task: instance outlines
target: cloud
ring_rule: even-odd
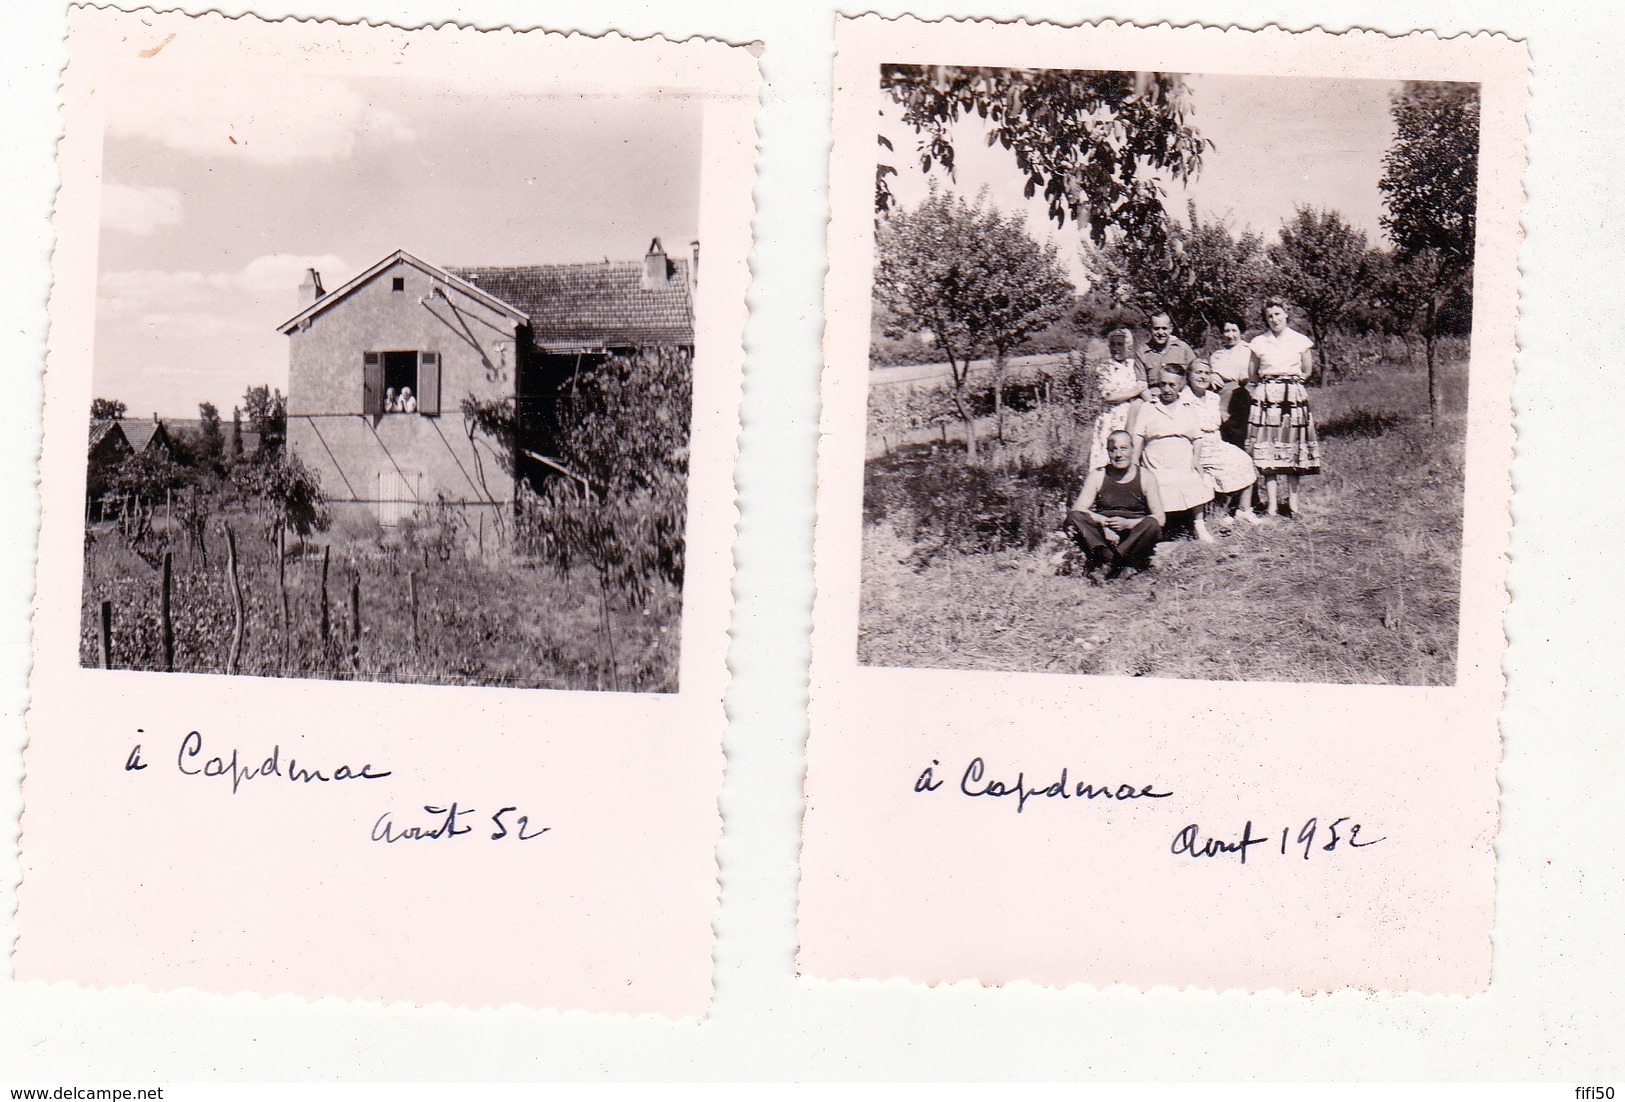
[[[334,162],[352,158],[364,142],[411,142],[417,135],[399,115],[369,100],[340,80],[288,73],[271,74],[250,70],[209,71],[207,89],[197,87],[197,79],[170,72],[171,79],[143,85],[117,102],[109,112],[108,131],[115,136],[151,140],[181,152],[219,158],[236,158],[267,165],[307,161]]]
[[[181,195],[177,190],[165,187],[130,186],[108,181],[102,187],[102,222],[104,226],[143,236],[150,235],[164,227],[178,225],[182,222]]]
[[[236,271],[211,272],[146,269],[104,273],[98,283],[98,315],[104,322],[159,329],[171,334],[216,334],[229,331],[269,331],[299,309],[296,291],[307,267],[328,273],[325,282],[331,287],[356,270],[343,259],[331,254],[316,256],[278,253],[259,256]]]

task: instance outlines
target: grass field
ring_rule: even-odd
[[[1026,413],[986,462],[1014,472],[1014,490],[1002,490],[1027,516],[961,510],[944,497],[965,457],[957,445],[917,445],[871,461],[867,468],[859,661],[870,665],[1242,680],[1439,685],[1455,682],[1461,545],[1466,364],[1443,366],[1440,423],[1429,425],[1425,373],[1409,365],[1388,363],[1366,377],[1310,390],[1322,437],[1323,474],[1303,479],[1303,517],[1235,528],[1212,545],[1177,539],[1160,545],[1153,570],[1103,586],[1053,572],[1035,537],[1060,524],[1065,501],[1082,482],[1072,452],[1066,480],[1054,475],[1055,418]],[[958,540],[923,523],[927,514],[958,517],[960,526],[1001,532],[1001,540]],[[925,500],[912,488],[935,485],[936,498]]]
[[[449,558],[335,538],[331,541],[328,584],[329,630],[325,643],[321,633],[321,545],[291,550],[285,568],[289,615],[284,629],[275,550],[251,534],[259,529],[247,516],[236,516],[245,626],[238,674],[439,684],[667,692],[677,688],[680,594],[665,586],[645,605],[628,609],[612,598],[606,625],[595,579],[584,572],[564,579],[548,567],[451,554]],[[87,534],[81,624],[81,663],[98,665],[101,602],[112,602],[112,667],[163,670],[160,616],[162,533],[133,545],[111,525]],[[234,617],[222,538],[211,532],[206,562],[179,549],[173,552],[172,622],[177,671],[225,673]],[[352,582],[360,578],[360,632],[353,631]],[[417,632],[412,629],[411,589],[416,582]]]

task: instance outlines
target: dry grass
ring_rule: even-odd
[[[565,579],[549,568],[468,557],[381,551],[375,541],[333,539],[328,590],[330,631],[324,644],[320,630],[320,548],[291,556],[286,569],[289,604],[288,627],[283,630],[274,549],[246,535],[252,526],[237,516],[246,626],[239,672],[251,675],[409,683],[670,692],[676,687],[680,594],[666,586],[637,608],[612,599],[606,636],[595,579],[584,571]],[[87,539],[81,621],[81,664],[97,665],[100,603],[113,602],[113,665],[118,668],[163,669],[159,605],[162,541],[154,538],[137,550],[114,530],[106,529]],[[206,563],[178,550],[174,555],[173,616],[176,669],[183,672],[224,673],[233,618],[222,541],[214,539]],[[351,583],[360,577],[361,630],[359,642],[352,642]],[[408,573],[416,577],[419,631],[413,644]]]
[[[973,554],[948,550],[927,558],[885,518],[865,526],[860,661],[874,665],[1220,679],[1433,685],[1454,683],[1460,574],[1465,367],[1458,365],[1444,373],[1444,407],[1436,429],[1427,422],[1425,378],[1400,366],[1371,378],[1313,391],[1312,401],[1323,429],[1324,473],[1304,480],[1304,516],[1253,528],[1240,524],[1214,547],[1180,539],[1160,546],[1154,570],[1102,587],[1050,572],[1044,555],[1018,549]],[[941,447],[941,462],[963,462],[963,454]]]

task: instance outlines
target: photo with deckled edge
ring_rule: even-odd
[[[709,1001],[732,565],[731,554],[759,71],[751,50],[713,41],[380,26],[77,7],[70,11],[42,477],[43,503],[16,971],[21,978],[154,987],[699,1016]],[[416,409],[336,411],[404,439],[448,420],[423,408],[422,386],[450,357],[401,326],[402,314],[467,320],[483,367],[572,360],[571,432],[549,436],[562,477],[584,490],[559,505],[576,513],[570,566],[537,539],[505,563],[477,509],[443,525],[433,543],[379,531],[384,500],[316,500],[286,446],[299,408],[273,375],[248,383],[208,361],[211,405],[242,404],[235,430],[223,415],[214,529],[186,548],[185,502],[88,503],[84,414],[100,396],[100,307],[114,299],[115,320],[137,315],[136,337],[231,335],[250,350],[269,312],[275,355],[289,357],[287,334],[323,311],[364,344],[360,395],[371,400],[369,353],[410,352]],[[88,514],[98,533],[134,545],[176,535],[165,556],[134,556],[170,589],[170,628],[188,612],[177,594],[188,551],[226,578],[226,639],[242,643],[235,673],[293,675],[218,677],[235,645],[183,669],[84,660],[81,562]],[[349,221],[378,235],[364,250],[195,270],[158,267],[189,216],[209,211],[240,233],[215,236],[229,250],[267,246],[258,224],[279,209],[257,175],[184,171],[212,139],[271,176],[285,159],[348,162],[353,178],[301,213],[338,234]],[[468,668],[413,678],[399,646],[422,647],[459,608],[412,606],[413,576],[439,562],[477,576],[480,562],[557,575],[563,590],[461,639]],[[568,624],[572,599],[598,614],[575,638],[574,680],[504,676],[502,641],[535,650],[529,620]],[[301,610],[292,574],[303,567],[298,518],[347,511],[374,549],[326,558],[327,582]],[[248,641],[281,628],[287,618],[327,619],[332,667],[270,669]],[[126,167],[179,175],[111,189],[100,180],[116,112],[130,131],[174,144]],[[579,140],[580,130],[642,114],[662,115],[673,126],[618,163]],[[123,98],[143,96],[207,119],[183,94],[218,87],[230,124],[186,136]],[[419,202],[417,237],[461,219],[469,252],[453,259],[402,236],[394,192]],[[466,185],[521,164],[512,121],[528,104],[538,125],[524,195]],[[445,81],[465,91],[460,132],[413,113],[412,96]],[[564,285],[523,306],[473,287],[502,268]],[[210,432],[201,416],[138,454],[161,473]],[[99,266],[117,233],[148,238],[147,269]],[[658,608],[615,572],[651,565],[645,586],[683,584]],[[183,390],[201,377],[148,363],[120,376],[134,389],[174,373]],[[552,309],[576,330],[569,350],[537,339]],[[337,353],[288,372],[349,374],[340,333]],[[592,168],[597,190],[570,203],[569,164]],[[518,395],[499,388],[487,397],[519,435]],[[370,669],[365,653],[382,617],[396,618]],[[660,214],[662,225],[616,221],[624,204]],[[606,478],[590,473],[614,449],[630,462]],[[120,418],[134,421],[151,395],[132,389]],[[619,777],[613,801],[579,778]],[[543,226],[528,243],[512,232],[521,219]],[[641,639],[617,614],[651,619]],[[695,278],[700,239],[707,242],[705,281]],[[610,254],[611,232],[639,237]],[[392,580],[354,583],[368,567]],[[271,75],[255,90],[237,72]]]
[[[1522,45],[1489,35],[1459,38],[1086,24],[1074,27],[866,16],[839,24],[818,526],[814,639],[799,922],[802,973],[819,977],[1213,988],[1475,992],[1490,982],[1505,569],[1513,434],[1510,409],[1528,57]],[[878,244],[901,177],[936,225],[930,252],[942,255],[956,208],[980,219],[983,240],[1014,221],[997,203],[1029,208],[1029,229],[1076,196],[1050,191],[1050,162],[1027,164],[1011,200],[976,172],[978,158],[1019,165],[1020,132],[991,147],[931,129],[934,115],[965,115],[984,141],[1002,106],[985,92],[1040,75],[1189,74],[1262,84],[1263,78],[1475,84],[1483,96],[1470,389],[1466,399],[1459,629],[1452,671],[1397,686],[1347,676],[1310,680],[1260,661],[1246,674],[1082,664],[1033,662],[1054,613],[1023,600],[1047,567],[1071,582],[1066,543],[1042,557],[964,545],[1003,525],[1014,547],[1027,539],[1010,520],[1031,506],[1009,491],[1046,476],[1031,459],[1001,473],[967,461],[967,422],[982,434],[1034,406],[1066,404],[1063,380],[1037,378],[1013,411],[992,394],[986,410],[954,406],[954,375],[975,379],[977,357],[895,369],[894,387],[876,387],[875,351],[935,342],[937,333],[902,314],[877,323]],[[932,442],[875,431],[875,392],[947,391]],[[1154,568],[1082,570],[1081,587],[1151,584],[1166,615],[1210,594],[1158,579]],[[916,74],[930,91],[892,103],[923,126],[904,143],[877,122],[876,86],[887,73]],[[897,505],[931,539],[873,553],[877,505]],[[1056,650],[1143,649],[1145,624],[1134,634],[1086,629],[1065,634]],[[957,453],[957,471],[875,470],[874,458],[906,448],[917,466]],[[1129,115],[1155,114],[1155,78],[1130,78]],[[920,178],[948,158],[964,194],[947,199]],[[985,268],[980,258],[945,279],[953,295],[973,294]],[[1163,212],[1190,232],[1214,221],[1177,204]],[[1066,128],[1064,104],[1038,103],[1038,126]],[[1081,132],[1120,141],[1126,131],[1096,117]],[[877,640],[905,660],[871,663]],[[1145,312],[1130,357],[1151,333]],[[900,630],[871,642],[871,622]],[[1002,585],[974,576],[995,563]],[[1311,117],[1327,105],[1306,99],[1299,114]],[[934,561],[950,568],[920,583]]]

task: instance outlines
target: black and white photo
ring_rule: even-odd
[[[1471,341],[1480,118],[1479,89],[1472,82],[889,64],[880,65],[860,662],[875,665],[1265,681],[1442,685],[1456,678],[1467,405],[1475,359]]]

